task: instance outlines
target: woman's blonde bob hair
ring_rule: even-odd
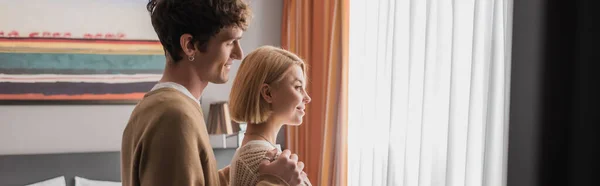
[[[306,76],[306,67],[303,61],[297,55],[285,50],[271,46],[262,46],[250,53],[243,59],[233,83],[230,95],[229,102],[230,113],[233,120],[237,122],[244,122],[252,124],[262,123],[266,121],[272,112],[270,105],[261,95],[261,87],[265,84],[271,85],[283,79],[283,74],[295,64],[301,67],[305,78]]]

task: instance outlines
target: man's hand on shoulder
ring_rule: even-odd
[[[302,182],[304,163],[298,161],[298,156],[295,154],[291,154],[291,150],[284,150],[272,163],[269,159],[274,160],[272,159],[276,156],[277,150],[272,150],[274,151],[269,151],[266,155],[267,158],[264,159],[259,166],[259,170],[258,170],[260,174],[268,174],[277,176],[281,178],[286,181],[289,185],[293,186],[301,184]]]

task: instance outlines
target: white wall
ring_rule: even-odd
[[[50,153],[85,152],[108,151],[116,151],[120,150],[121,135],[134,105],[72,105],[58,106],[54,105],[38,106],[28,106],[0,106],[0,154],[27,154]],[[254,18],[242,40],[242,47],[246,54],[261,45],[280,45],[280,31],[282,11],[282,0],[254,0],[250,1],[254,14]],[[211,84],[205,91],[202,100],[204,113],[208,114],[209,104],[213,102],[227,100],[233,78],[239,66],[239,61],[232,66],[230,81],[222,85]],[[10,3],[5,0],[0,0],[0,11],[6,10]],[[0,19],[0,27],[5,22]]]

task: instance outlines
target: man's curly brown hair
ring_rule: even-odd
[[[146,7],[151,16],[151,21],[160,41],[164,48],[170,55],[175,63],[183,58],[179,55],[183,48],[180,44],[180,36],[187,33],[192,35],[192,41],[202,53],[206,51],[206,45],[210,38],[218,34],[221,29],[228,27],[237,27],[243,30],[247,29],[251,16],[251,11],[248,5],[242,0],[150,0]]]

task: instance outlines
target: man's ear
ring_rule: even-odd
[[[268,103],[272,103],[272,99],[271,88],[268,84],[263,84],[260,91],[261,95],[266,102]]]
[[[192,41],[193,36],[189,34],[182,34],[180,38],[180,45],[184,54],[188,57],[193,56],[195,56],[197,49],[195,45]]]

